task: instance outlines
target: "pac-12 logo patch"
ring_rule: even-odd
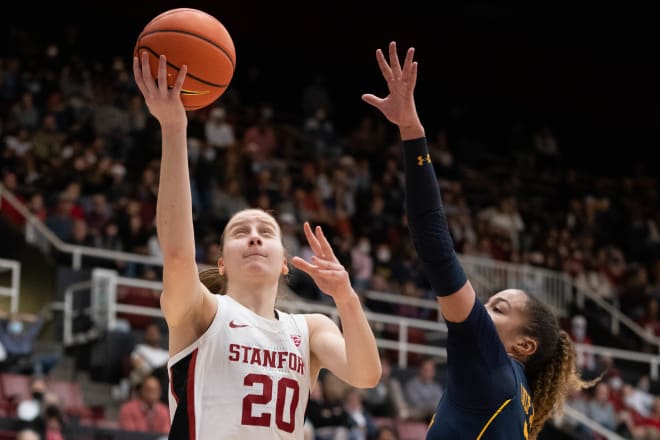
[[[300,335],[290,335],[290,336],[296,347],[299,347],[301,343],[301,339]]]

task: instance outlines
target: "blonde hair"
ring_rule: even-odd
[[[550,417],[562,413],[565,400],[571,391],[590,387],[599,381],[600,377],[590,381],[585,381],[581,379],[577,370],[575,348],[569,335],[559,327],[558,321],[550,308],[532,295],[526,294],[528,299],[526,306],[528,320],[523,332],[537,341],[538,345],[536,352],[525,362],[527,373],[528,382],[531,389],[534,411],[533,423],[529,432],[529,440],[535,440],[546,422]]]

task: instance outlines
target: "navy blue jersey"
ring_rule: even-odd
[[[484,306],[477,300],[468,318],[463,323],[454,323],[448,322],[447,365],[448,370],[447,387],[427,432],[427,440],[453,440],[458,439],[473,440],[507,440],[526,439],[532,423],[534,412],[528,385],[522,364],[508,356],[499,338],[494,325]]]

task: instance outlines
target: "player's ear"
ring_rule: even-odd
[[[224,264],[224,260],[221,256],[219,259],[218,257],[217,263],[218,271],[221,276],[224,276],[225,269]]]
[[[282,272],[281,270],[282,275],[288,275],[289,271],[289,267],[286,258],[283,259]]]
[[[514,346],[514,351],[519,355],[523,357],[528,357],[532,355],[537,351],[538,347],[538,342],[534,339],[528,336],[521,336],[517,342]]]

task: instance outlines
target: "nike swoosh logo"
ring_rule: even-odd
[[[247,327],[250,325],[246,324],[239,324],[235,323],[232,319],[232,321],[230,321],[229,326],[231,328],[238,328]]]

